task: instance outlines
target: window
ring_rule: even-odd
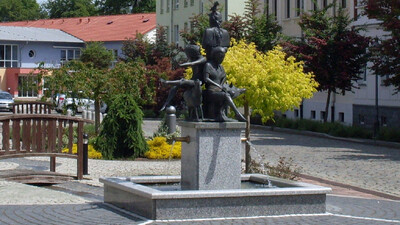
[[[81,51],[76,49],[62,49],[61,51],[61,55],[60,60],[61,62],[73,60],[75,59],[79,59],[80,57]]]
[[[184,0],[184,7],[187,8],[188,6],[188,0]]]
[[[177,45],[179,42],[179,25],[174,25],[174,41]]]
[[[185,22],[184,25],[184,31],[187,32],[188,30],[188,22]]]
[[[296,14],[295,12],[297,18],[298,16],[299,18],[302,8],[302,0],[296,0]]]
[[[167,1],[166,5],[167,3],[166,8],[166,12],[169,13],[170,11],[170,0],[167,0]]]
[[[327,6],[328,5],[327,0],[323,0],[323,8],[326,8]]]
[[[34,50],[30,50],[28,53],[28,55],[31,59],[32,58],[35,56],[35,51]]]
[[[339,122],[344,122],[344,112],[339,112]]]
[[[313,110],[311,112],[311,119],[315,119],[316,117],[316,112],[317,111]]]
[[[358,85],[361,86],[366,86],[367,74],[367,65],[365,65],[360,74],[359,73],[360,78],[361,79],[357,80]]]
[[[119,56],[118,52],[118,49],[110,49],[111,52],[113,56],[112,66],[111,64],[112,69],[114,67],[115,67],[116,64],[118,60],[118,54]]]
[[[164,0],[160,0],[160,14],[163,14],[164,8]]]
[[[190,33],[194,33],[194,23],[192,20],[190,23]]]
[[[179,0],[173,0],[175,1],[174,8],[176,10],[180,9],[179,8]]]
[[[0,67],[9,67],[18,67],[18,46],[16,45],[0,45]]]
[[[320,119],[323,120],[324,120],[325,116],[326,112],[325,114],[325,111],[320,111]]]
[[[191,0],[190,2],[190,6],[194,6],[194,0]]]
[[[18,96],[21,97],[37,97],[38,93],[38,85],[37,76],[31,76],[23,75],[18,77]]]
[[[277,18],[277,0],[273,0],[272,3],[272,5],[271,10],[272,8],[272,13],[275,17],[276,20]]]
[[[300,110],[296,109],[294,111],[294,117],[297,118],[299,117],[299,111]]]
[[[360,114],[359,115],[359,124],[363,125],[364,123],[365,125],[365,116]]]
[[[292,0],[287,0],[286,3],[286,18],[290,18],[290,9],[291,5],[290,7],[290,1]]]
[[[381,116],[381,126],[385,126],[386,128],[387,124],[387,117],[385,116]]]
[[[346,8],[347,7],[346,0],[341,0],[341,4],[340,5],[342,8]]]
[[[170,39],[170,30],[169,26],[165,26],[166,35],[166,39],[169,43]]]

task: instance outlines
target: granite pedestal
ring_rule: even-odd
[[[182,132],[182,136],[190,136],[190,143],[183,142],[181,158],[182,162],[181,167],[181,184],[182,190],[213,190],[236,189],[240,189],[241,185],[241,151],[243,147],[241,141],[241,132],[245,127],[245,123],[241,122],[219,123],[179,122]]]

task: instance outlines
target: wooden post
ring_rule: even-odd
[[[78,123],[78,138],[77,151],[78,155],[77,170],[77,176],[78,180],[84,179],[83,178],[83,123],[84,122],[80,121]]]

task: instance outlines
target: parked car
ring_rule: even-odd
[[[95,101],[90,99],[82,98],[76,98],[68,97],[67,99],[65,94],[57,94],[56,97],[55,101],[56,109],[58,112],[62,112],[69,109],[71,110],[73,115],[77,113],[82,113],[84,109],[85,110],[89,110],[92,111],[96,110],[94,105]],[[102,113],[106,113],[107,107],[106,103],[102,103],[100,108],[100,112]]]
[[[12,111],[13,107],[12,105],[14,102],[14,100],[11,94],[7,92],[3,91],[0,91],[0,110],[3,110]]]

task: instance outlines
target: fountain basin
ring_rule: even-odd
[[[148,176],[126,177],[100,178],[100,180],[104,185],[104,202],[109,203],[144,217],[155,220],[176,219],[206,218],[239,217],[297,214],[313,214],[326,212],[326,194],[331,192],[331,188],[324,187],[257,174],[247,174],[241,176],[242,182],[253,182],[263,184],[269,179],[275,187],[269,188],[239,189],[209,190],[191,190],[163,191],[151,186],[157,183],[162,184],[171,184],[180,182],[180,176]]]

